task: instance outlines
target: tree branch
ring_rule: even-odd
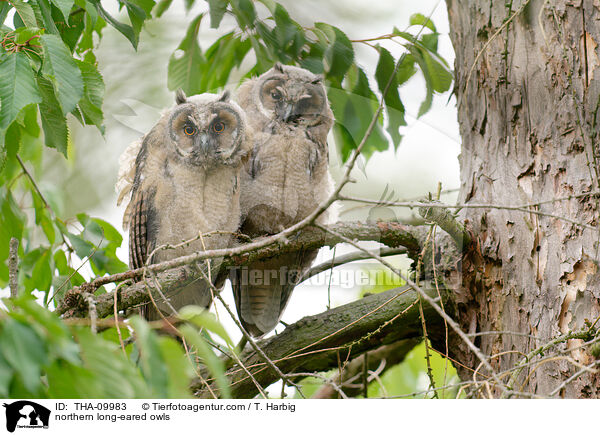
[[[157,284],[173,292],[202,277],[198,271],[184,265],[194,264],[203,259],[214,257],[216,252],[225,257],[220,267],[225,268],[241,267],[258,260],[276,257],[282,254],[302,250],[310,250],[342,243],[343,239],[314,227],[308,227],[288,237],[285,242],[269,244],[261,247],[260,239],[248,245],[259,245],[254,251],[243,250],[244,246],[227,249],[200,252],[173,260],[149,266],[147,270],[156,271],[170,269],[158,274],[156,280],[142,281],[120,288],[117,297],[117,309],[123,310],[149,301],[148,291],[154,291]],[[379,222],[374,224],[358,223],[338,223],[331,226],[335,233],[356,241],[377,241],[391,248],[405,247],[409,256],[416,258],[421,245],[411,229],[395,222]],[[97,279],[67,291],[62,302],[57,308],[57,313],[66,317],[86,317],[88,309],[88,304],[81,295],[94,292],[98,287],[107,283],[136,278],[143,275],[144,267],[123,273]],[[114,294],[108,293],[98,297],[96,307],[98,319],[112,314],[114,309]]]
[[[450,235],[460,248],[470,245],[472,241],[470,236],[463,226],[450,211],[448,208],[428,207],[423,207],[419,209],[419,213],[424,219],[435,223],[449,235]]]
[[[342,256],[336,257],[331,261],[326,261],[315,266],[313,266],[302,276],[301,281],[305,281],[321,273],[339,266],[356,261],[373,259],[372,257],[372,253],[367,254],[361,251],[357,251]],[[377,252],[381,257],[393,256],[407,253],[406,248],[383,248]]]
[[[14,237],[11,237],[9,245],[9,257],[8,261],[9,269],[9,282],[10,294],[11,298],[16,298],[18,295],[18,252],[19,240]]]
[[[348,304],[332,309],[317,315],[305,317],[296,323],[287,327],[282,333],[257,343],[264,352],[284,373],[319,372],[338,367],[338,358],[343,361],[354,359],[366,351],[377,349],[384,345],[407,339],[420,339],[422,332],[416,292],[408,287],[402,287],[366,297]],[[268,386],[280,378],[265,364],[255,351],[246,351],[241,357],[243,364],[262,386]],[[251,379],[237,364],[225,372],[230,381],[233,398],[252,398],[257,394],[257,390]],[[431,329],[437,333],[443,333],[443,321],[431,306],[424,306],[424,314]],[[192,389],[198,397],[207,397],[207,388],[198,380],[192,383]],[[433,299],[437,296],[436,288],[429,288],[427,291]],[[211,389],[218,390],[214,379],[210,384]]]

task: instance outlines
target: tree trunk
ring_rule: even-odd
[[[531,210],[567,219],[507,209],[463,209],[462,216],[478,243],[477,253],[463,261],[462,291],[458,315],[462,328],[471,332],[494,331],[499,333],[478,336],[475,342],[487,356],[500,378],[507,382],[514,372],[502,374],[521,362],[524,356],[560,335],[588,328],[600,315],[599,233],[595,228],[598,224],[598,196],[581,194],[599,191],[600,155],[595,144],[598,139],[599,82],[600,0],[521,1],[447,0],[452,39],[456,54],[456,88],[458,100],[458,114],[462,138],[460,203],[507,205],[529,204],[564,197],[569,199],[532,206]],[[577,398],[600,396],[600,375],[581,368],[596,362],[586,347],[575,349],[584,341],[573,339],[553,346],[516,377],[513,390],[538,395]],[[454,357],[471,369],[475,370],[480,363],[462,342],[453,347]],[[473,380],[473,371],[459,367],[462,378]],[[501,388],[494,388],[493,395],[501,395]]]

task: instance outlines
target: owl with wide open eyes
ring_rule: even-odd
[[[244,83],[238,90],[237,100],[247,114],[248,122],[254,133],[250,155],[241,174],[241,188],[242,232],[252,237],[276,233],[304,219],[328,197],[332,189],[332,183],[328,168],[328,156],[327,135],[333,125],[333,117],[321,77],[301,68],[276,64],[273,68],[260,76]],[[246,269],[232,270],[231,278],[238,314],[245,329],[254,336],[261,336],[272,330],[277,324],[299,277],[306,271],[316,256],[317,250],[308,250],[253,263]],[[325,213],[319,217],[320,224],[330,220],[329,214]]]
[[[238,229],[240,222],[240,172],[243,160],[249,152],[250,135],[244,113],[238,105],[230,100],[228,91],[221,95],[205,94],[188,97],[178,91],[175,106],[163,113],[159,121],[139,143],[131,145],[125,152],[118,185],[121,189],[119,201],[132,194],[124,215],[123,226],[129,229],[129,247],[130,267],[139,268],[148,263],[157,263],[203,250],[226,248],[232,244],[232,236]],[[164,297],[152,294],[156,304],[166,317],[185,305],[211,306],[211,285],[201,278],[192,283],[177,289],[163,289]],[[145,317],[150,320],[158,319],[160,315],[152,303],[141,309]],[[212,281],[217,277],[219,259],[211,259]],[[189,240],[193,241],[173,248],[173,246]],[[205,268],[205,261],[197,265]],[[161,249],[166,245],[170,245],[169,249]]]

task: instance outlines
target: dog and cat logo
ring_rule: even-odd
[[[29,429],[42,428],[47,429],[49,426],[49,422],[51,411],[43,406],[31,401],[23,400],[8,404],[4,404],[6,417],[6,428],[10,433],[14,432],[16,428],[25,428]]]

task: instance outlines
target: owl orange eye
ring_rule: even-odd
[[[280,100],[282,97],[282,95],[280,91],[276,89],[271,92],[271,97],[275,100]]]
[[[214,132],[219,133],[223,132],[225,128],[225,127],[224,123],[220,122],[215,122],[212,127]]]
[[[196,128],[190,125],[184,127],[184,133],[189,136],[190,136],[196,133]]]

